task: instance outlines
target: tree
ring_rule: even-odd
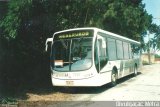
[[[142,4],[141,0],[120,0],[118,1],[113,1],[109,4],[108,5],[108,9],[104,15],[104,17],[105,17],[103,22],[104,24],[104,28],[108,30],[122,35],[135,40],[139,41],[143,41],[143,35],[149,27],[152,21],[152,16],[147,13],[144,9],[144,4]]]
[[[96,0],[80,0],[82,1],[74,0],[52,0],[54,1],[46,0],[31,0],[19,1],[21,0],[15,1],[14,0],[10,2],[8,15],[7,16],[2,22],[1,26],[5,27],[5,30],[10,38],[14,38],[15,36],[25,32],[25,34],[29,32],[36,33],[36,31],[42,31],[39,29],[43,29],[41,35],[44,31],[48,31],[45,35],[52,35],[54,31],[65,29],[78,27],[89,26],[94,26],[102,28],[122,35],[131,38],[131,39],[140,40],[141,38],[142,33],[144,33],[150,25],[152,21],[152,16],[147,14],[147,13],[144,9],[145,4],[142,4],[142,0],[121,0],[117,1],[109,0],[100,0],[102,1]],[[40,26],[38,25],[41,24]],[[38,29],[36,28],[39,27]]]
[[[149,28],[149,32],[152,34],[154,34],[154,39],[153,37],[150,41],[151,43],[151,47],[156,50],[160,50],[160,26],[159,26],[155,24],[151,24],[151,26]]]

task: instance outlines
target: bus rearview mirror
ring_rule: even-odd
[[[46,52],[48,49],[48,43],[52,43],[53,42],[53,38],[47,38],[45,45],[46,45],[45,50]]]

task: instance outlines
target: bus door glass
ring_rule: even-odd
[[[97,40],[95,44],[95,62],[97,70],[100,71],[107,63],[108,58],[107,57],[107,50],[106,46],[107,48],[106,44],[106,40],[104,39],[107,39],[99,35],[97,36]]]

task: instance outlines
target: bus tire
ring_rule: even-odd
[[[134,70],[134,76],[137,76],[138,71],[137,66],[135,63]]]
[[[112,71],[111,78],[111,86],[116,86],[117,85],[117,81],[118,77],[117,79],[118,75],[116,71],[116,70],[113,69]]]

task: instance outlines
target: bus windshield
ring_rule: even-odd
[[[52,57],[51,64],[53,69],[57,71],[65,72],[70,71],[80,71],[85,70],[90,68],[92,64],[92,37],[84,37],[82,38],[78,38],[66,39],[56,40],[53,45],[52,48]]]

